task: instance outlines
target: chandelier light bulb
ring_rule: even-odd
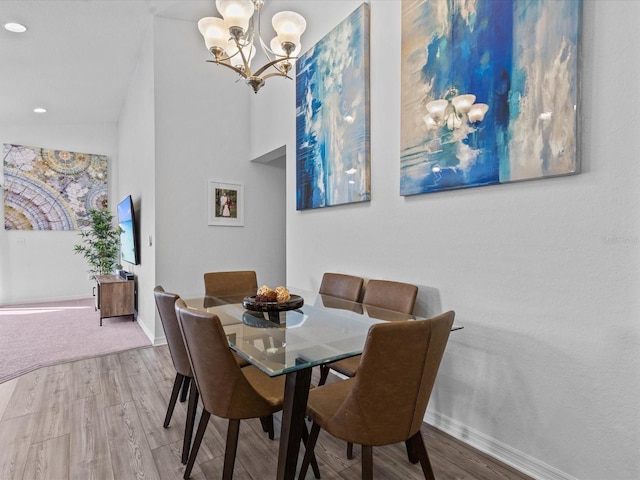
[[[287,57],[287,53],[285,51],[282,46],[282,42],[281,37],[277,36],[272,39],[270,43],[270,47],[274,54],[280,57]],[[301,50],[301,44],[302,43],[298,42],[295,47],[295,48],[290,54],[291,57],[297,57]],[[295,58],[291,58],[290,61],[295,62]]]
[[[198,28],[201,34],[203,35],[207,49],[218,48],[224,50],[227,44],[229,37],[228,29],[226,28],[223,20],[216,17],[206,17],[199,20],[198,24]]]
[[[471,106],[471,107],[468,113],[468,117],[469,121],[473,123],[478,122],[483,120],[485,115],[489,108],[487,104],[482,103],[478,103]]]
[[[216,7],[218,11],[223,17],[225,26],[229,29],[233,27],[237,27],[242,29],[243,33],[247,31],[250,20],[254,13],[255,7],[252,0],[216,0]]]
[[[448,105],[448,100],[435,100],[427,103],[426,108],[433,120],[437,122],[444,117],[445,111]]]
[[[427,126],[428,129],[433,129],[437,127],[438,127],[438,123],[434,120],[430,114],[428,114],[423,117],[423,119],[424,121]]]
[[[462,127],[462,123],[461,119],[454,113],[450,113],[452,114],[449,114],[446,120],[448,130],[453,130]]]
[[[272,19],[272,24],[282,43],[287,42],[291,42],[297,46],[300,42],[300,38],[306,27],[306,20],[299,14],[292,11],[282,11],[274,15]]]
[[[458,113],[465,114],[469,111],[476,99],[476,96],[472,94],[466,94],[462,95],[459,95],[450,100],[451,102]]]

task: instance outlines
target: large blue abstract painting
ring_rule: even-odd
[[[580,28],[581,2],[577,0],[403,0],[402,15],[401,196],[571,174],[579,172],[577,153],[578,51]]]
[[[297,210],[311,209],[370,200],[370,141],[369,104],[369,4],[362,4],[347,18],[298,59],[296,78],[296,146]]]

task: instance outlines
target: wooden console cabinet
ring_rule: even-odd
[[[102,326],[102,318],[131,315],[133,320],[135,320],[135,280],[126,280],[117,275],[102,275],[96,277],[97,286],[96,309],[100,311],[100,326]]]

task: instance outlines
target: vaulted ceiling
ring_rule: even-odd
[[[148,32],[154,15],[193,21],[195,30],[197,20],[204,16],[215,14],[214,0],[1,0],[0,5],[0,26],[8,22],[20,22],[28,27],[26,33],[16,34],[0,29],[0,124],[7,122],[27,123],[32,121],[43,122],[83,123],[117,122],[129,81],[137,63],[144,37]],[[44,114],[34,114],[34,107],[44,107],[49,111]]]

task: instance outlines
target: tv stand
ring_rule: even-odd
[[[131,315],[134,322],[135,318],[135,280],[126,280],[117,275],[98,275],[96,278],[97,285],[96,310],[100,310],[100,326],[102,326],[102,319],[110,317]]]

